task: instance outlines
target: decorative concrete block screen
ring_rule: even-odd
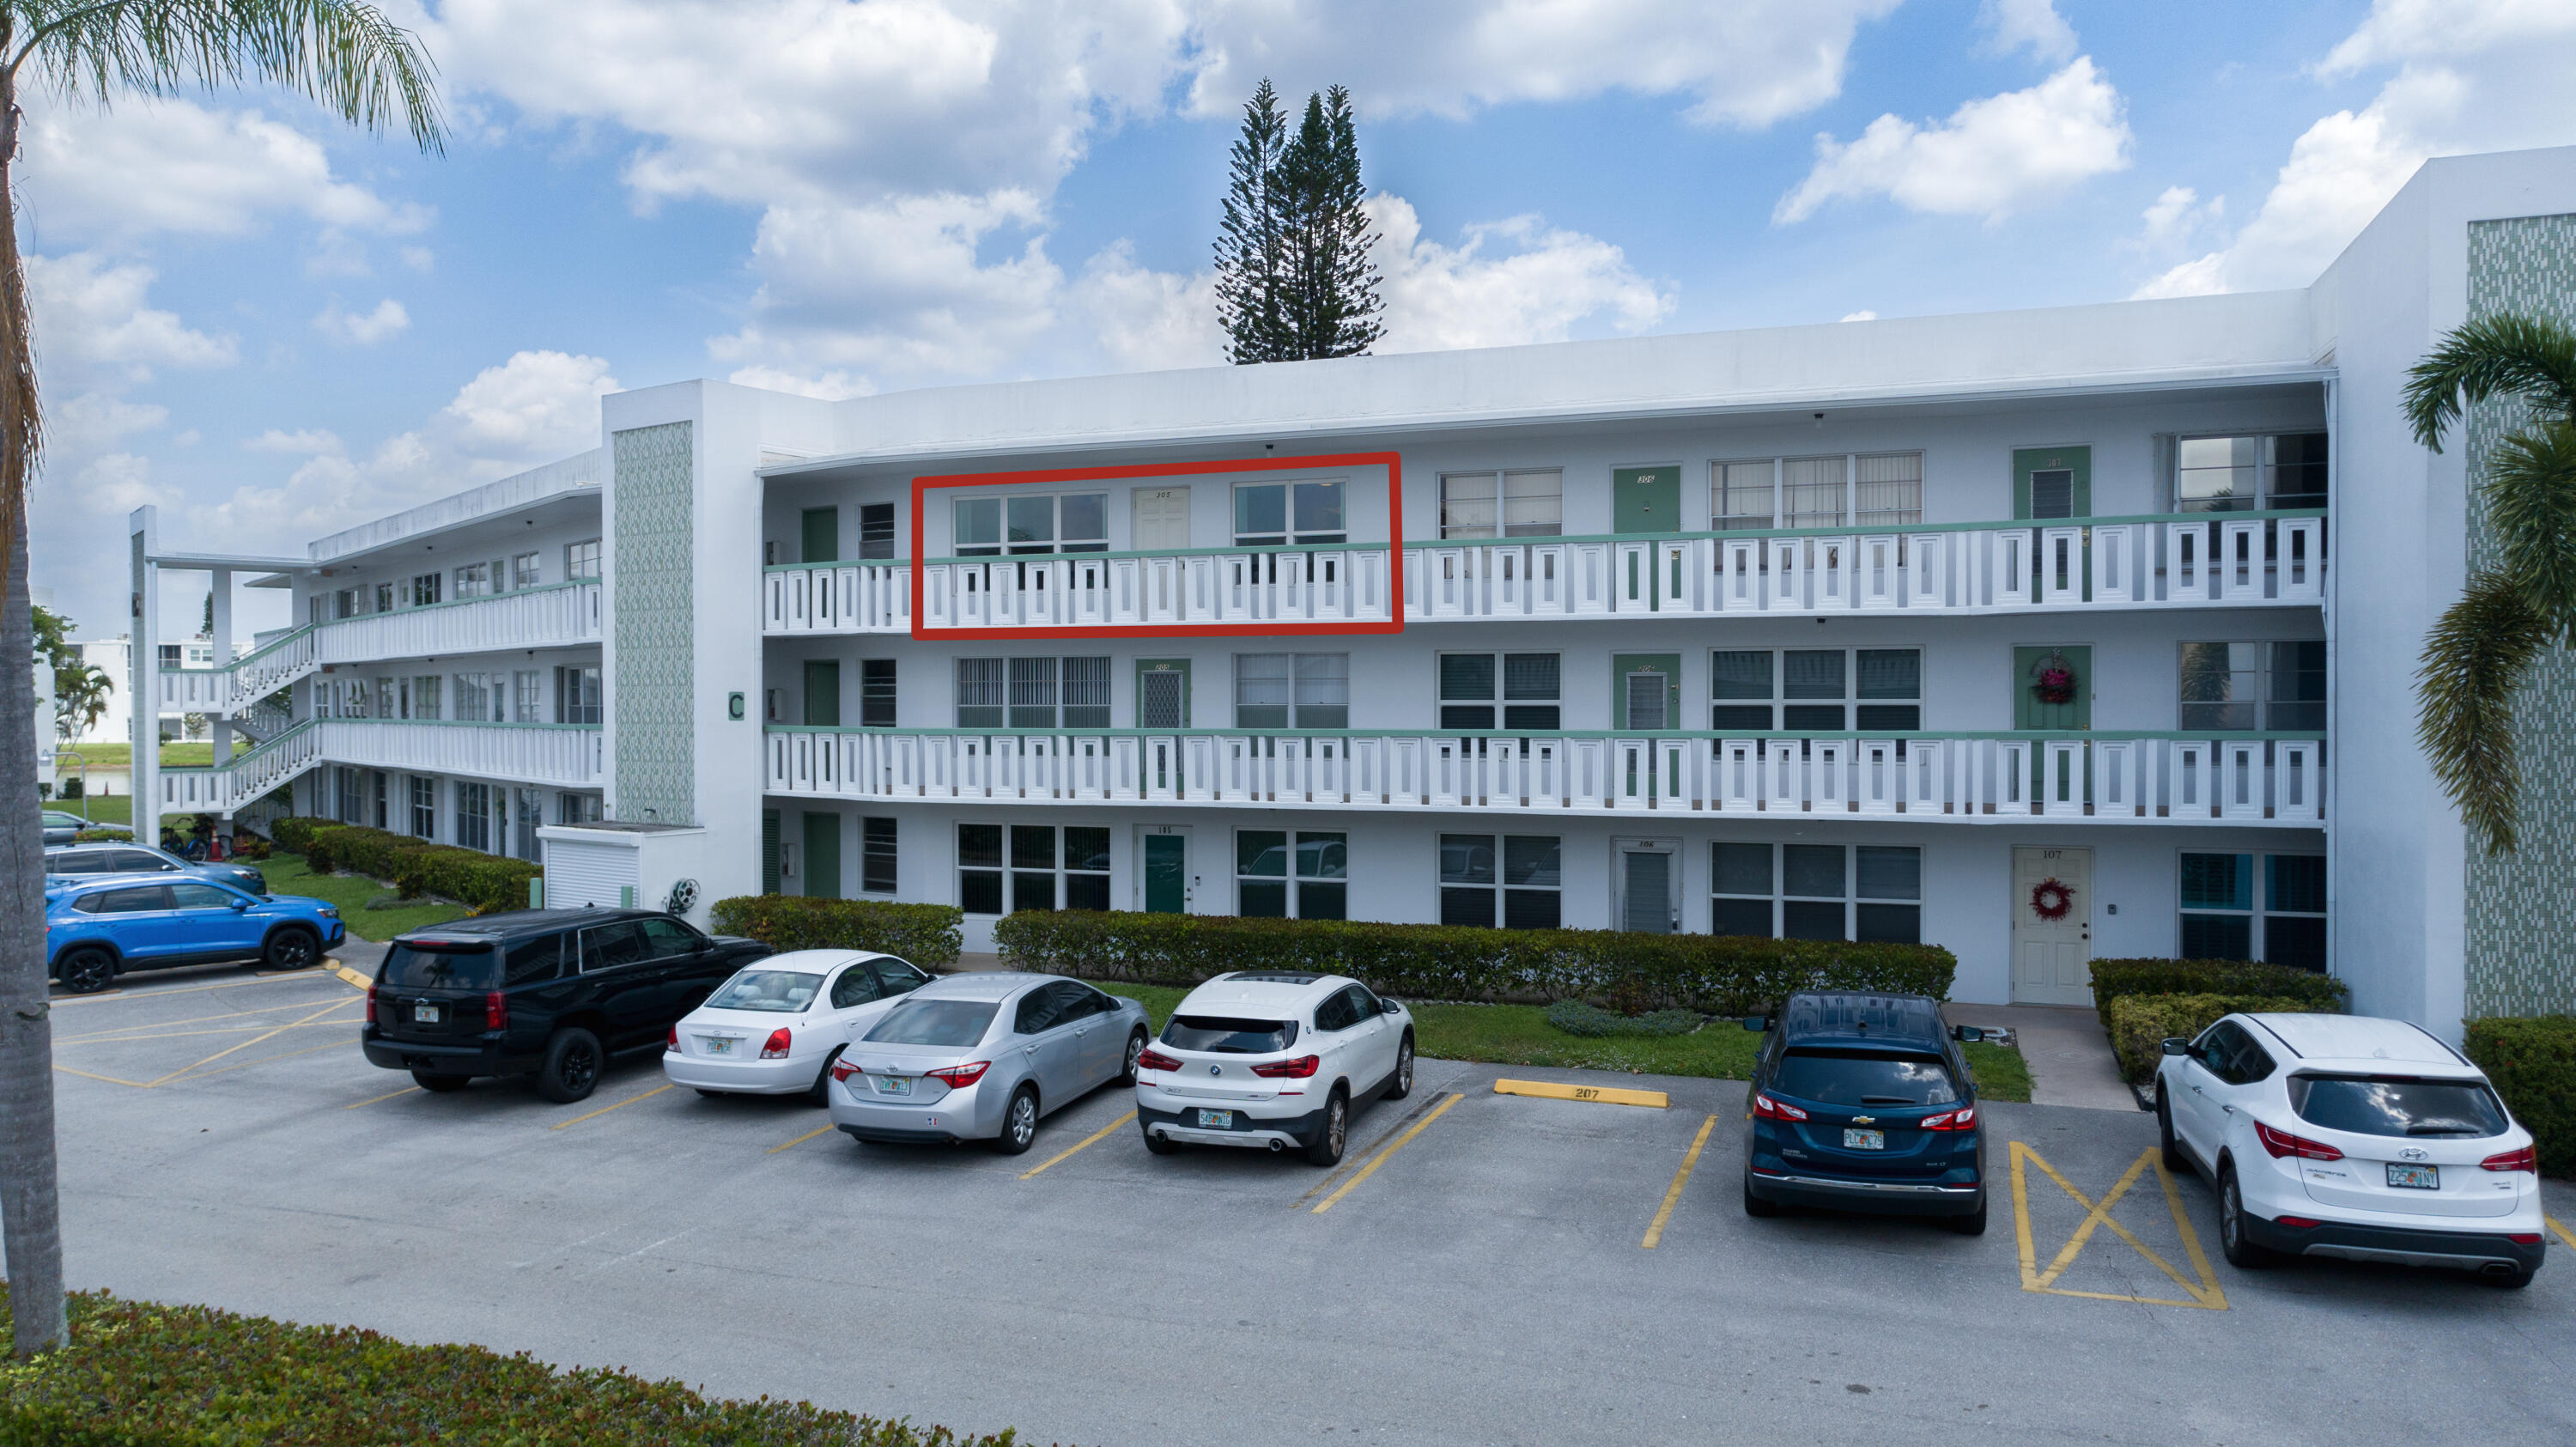
[[[622,821],[694,824],[693,644],[693,424],[679,422],[617,432],[612,435],[614,639],[613,705],[615,716],[617,814]]]

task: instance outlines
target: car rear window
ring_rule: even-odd
[[[2401,1077],[2347,1077],[2295,1075],[2286,1083],[2292,1107],[2304,1120],[2325,1128],[2373,1136],[2489,1137],[2505,1133],[2509,1120],[2490,1089],[2482,1083]]]
[[[739,973],[706,1002],[708,1008],[784,1013],[801,1012],[813,1001],[821,986],[822,975],[791,971],[754,969]]]
[[[1178,1049],[1209,1053],[1270,1053],[1287,1049],[1297,1039],[1297,1022],[1198,1016],[1175,1016],[1168,1022],[1161,1041]]]
[[[484,990],[498,988],[502,982],[502,956],[488,942],[430,942],[413,943],[397,942],[389,949],[378,981],[381,985],[405,988]]]
[[[867,1042],[963,1048],[981,1042],[998,1010],[1000,1002],[950,999],[913,999],[897,1004],[864,1038]]]
[[[1945,1063],[1937,1057],[1884,1050],[1818,1047],[1790,1049],[1781,1061],[1771,1086],[1782,1095],[1824,1104],[1858,1106],[1944,1105],[1958,1100],[1958,1089]]]

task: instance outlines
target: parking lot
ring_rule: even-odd
[[[504,1349],[683,1378],[721,1395],[786,1395],[871,1413],[1082,1444],[1328,1440],[1540,1444],[1849,1439],[1921,1429],[2122,1442],[2566,1441],[2576,1434],[2576,1246],[2561,1233],[2531,1289],[2504,1293],[2449,1274],[2317,1262],[2246,1274],[2218,1261],[2211,1195],[2197,1178],[2162,1175],[2147,1114],[1991,1104],[1992,1228],[1973,1240],[1926,1222],[1812,1215],[1757,1222],[1741,1212],[1742,1085],[1423,1061],[1413,1097],[1362,1111],[1339,1170],[1246,1151],[1149,1157],[1115,1087],[1050,1116],[1028,1155],[856,1145],[801,1102],[706,1098],[667,1085],[651,1057],[616,1067],[589,1101],[558,1108],[508,1083],[433,1097],[358,1054],[363,992],[326,968],[287,977],[215,968],[166,972],[106,995],[56,1001],[67,1269],[74,1285]],[[1496,1093],[1497,1078],[1666,1093],[1664,1107]],[[2555,1221],[2576,1224],[2576,1188],[2551,1183]]]

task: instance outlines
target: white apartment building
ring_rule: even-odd
[[[2534,789],[2522,855],[2474,856],[2413,744],[2413,656],[2477,551],[2467,485],[2503,414],[2483,407],[2443,454],[2413,444],[2398,409],[2405,372],[2448,327],[2498,309],[2576,317],[2576,149],[2430,162],[2319,281],[2299,291],[913,391],[831,402],[700,380],[603,398],[602,449],[262,561],[167,555],[137,514],[138,589],[162,567],[260,566],[296,594],[304,627],[224,671],[208,704],[267,742],[225,769],[161,772],[165,807],[237,808],[289,787],[297,809],[514,853],[542,849],[557,902],[763,891],[956,903],[975,950],[1009,909],[1074,907],[1937,942],[1958,953],[1960,999],[2082,1004],[2094,956],[2253,956],[2337,971],[2367,1009],[2455,1034],[2463,1015],[2570,1008],[2576,981],[2554,939],[2576,836],[2558,788]],[[2524,710],[2535,751],[2567,729],[2563,707]],[[2576,704],[2576,669],[2541,686]],[[292,716],[256,711],[292,683]]]

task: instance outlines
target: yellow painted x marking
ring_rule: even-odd
[[[2011,1180],[2022,1287],[2025,1291],[2090,1299],[2227,1311],[2228,1304],[2187,1216],[2174,1179],[2164,1168],[2154,1147],[2143,1152],[2098,1205],[2022,1141],[2011,1142]],[[2161,1298],[2070,1290],[2055,1285],[2089,1242],[2097,1227],[2106,1227],[2169,1277],[2189,1299]],[[2199,1279],[2195,1284],[2110,1215],[2111,1210],[2152,1166],[2159,1180],[2187,1256]],[[2087,1216],[2043,1271],[2037,1264],[2027,1199],[2025,1162],[2035,1166],[2087,1212]]]

